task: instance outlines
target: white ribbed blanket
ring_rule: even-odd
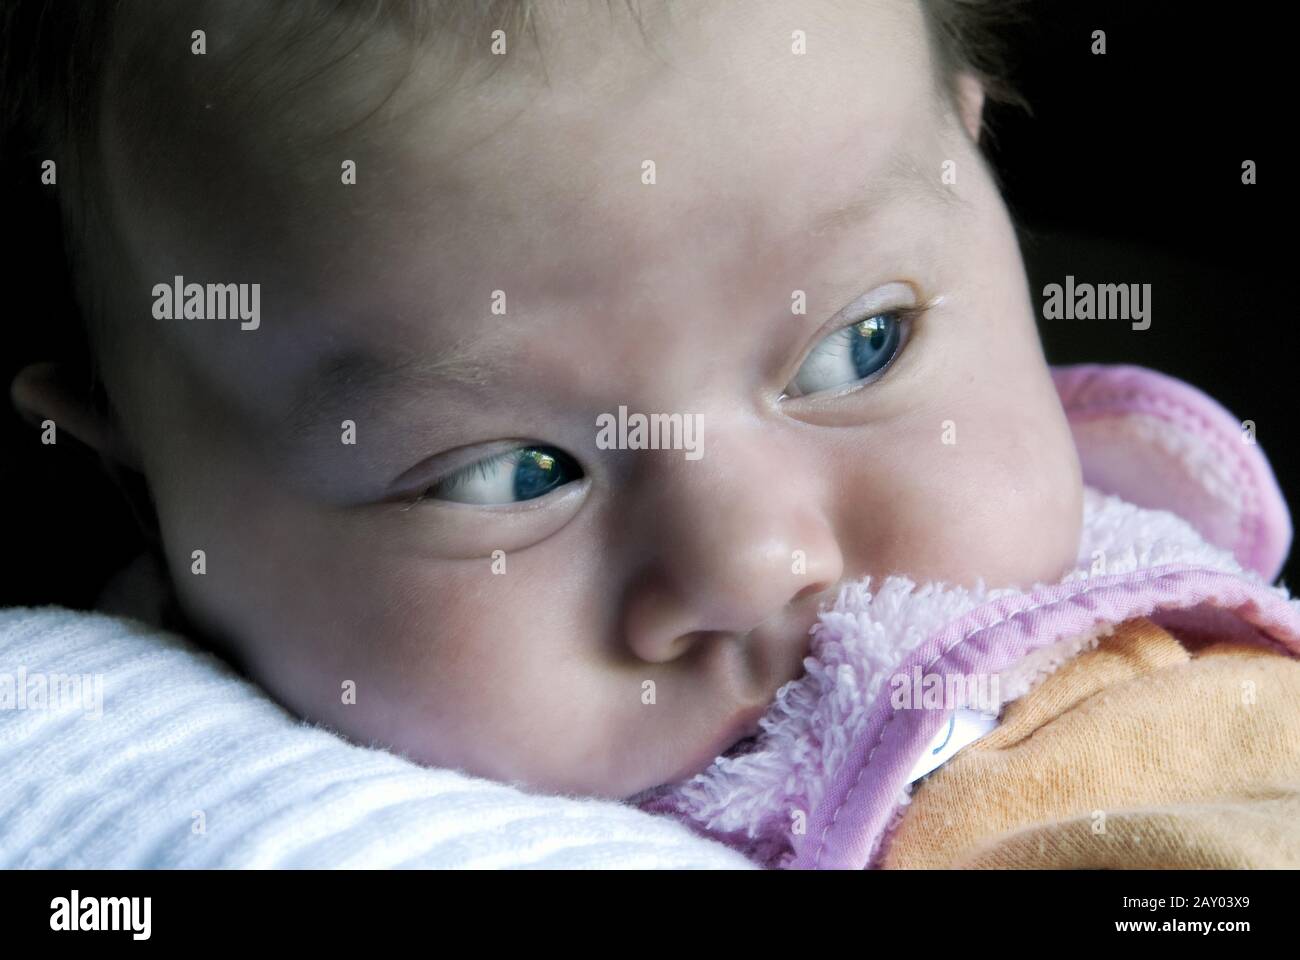
[[[610,801],[539,795],[451,770],[425,768],[386,751],[364,748],[295,718],[219,660],[180,638],[126,618],[49,607],[0,609],[0,867],[67,868],[387,868],[755,868],[736,851],[692,833],[678,822]]]

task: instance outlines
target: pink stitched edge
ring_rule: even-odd
[[[1092,591],[1122,586],[1137,582],[1146,582],[1197,571],[1222,573],[1207,567],[1180,565],[1176,568],[1167,570],[1164,566],[1146,569],[1166,571],[1135,580],[1134,573],[1116,575],[1126,579],[1119,583],[1112,582],[1088,585],[1081,589],[1051,601],[1045,601],[1014,612],[994,622],[977,628],[953,641],[922,668],[923,672],[929,671],[937,662],[947,656],[953,649],[977,635],[1023,614],[1071,601]],[[826,835],[835,824],[841,811],[849,802],[859,787],[875,753],[881,744],[890,725],[900,714],[895,710],[882,727],[853,785],[836,808],[831,820],[823,829],[813,864],[813,869],[820,869],[820,861],[825,848]],[[878,841],[868,853],[867,863],[869,867],[874,856]],[[969,612],[967,616],[973,615],[979,608]]]
[[[1170,422],[1185,428],[1196,426],[1203,428],[1213,451],[1229,454],[1225,459],[1233,466],[1229,469],[1230,478],[1246,490],[1245,524],[1241,513],[1236,516],[1236,536],[1232,550],[1234,557],[1241,556],[1236,549],[1244,543],[1248,546],[1246,552],[1252,569],[1261,572],[1259,545],[1262,538],[1262,518],[1259,514],[1260,498],[1251,463],[1245,455],[1220,442],[1217,429],[1204,413],[1179,400],[1160,394],[1134,388],[1123,393],[1115,392],[1089,397],[1079,405],[1066,407],[1067,418],[1076,413],[1083,416],[1095,413],[1117,414],[1116,410],[1103,408],[1103,404],[1118,402],[1128,404],[1135,398],[1144,400],[1153,407],[1164,408],[1171,414]]]
[[[1206,572],[1214,573],[1219,576],[1230,576],[1222,571],[1214,570],[1213,568],[1201,567],[1187,567],[1181,570],[1171,570],[1158,576],[1148,579],[1160,579],[1166,576],[1172,576],[1181,575],[1185,573]],[[889,831],[888,825],[877,838],[872,848],[868,853],[867,862],[867,868],[871,868],[874,864],[884,842],[887,838]],[[1264,638],[1269,642],[1269,645],[1285,655],[1293,658],[1300,656],[1295,649],[1278,641],[1269,635]],[[927,670],[941,659],[958,646],[962,642],[970,637],[966,637],[951,645],[948,650],[938,656],[926,666]],[[883,742],[885,729],[898,713],[894,713],[882,728],[880,739],[876,747],[872,748],[871,755],[873,755],[877,747]],[[1057,603],[1069,600],[1073,600],[1082,594],[1076,593],[1060,599]],[[892,821],[897,814],[901,805],[896,805],[891,817]],[[1035,608],[1031,607],[1011,615],[1014,616]],[[867,761],[868,765],[870,761],[870,754]],[[988,626],[996,626],[997,622]],[[859,780],[861,779],[862,774],[860,771]],[[820,851],[819,849],[818,860],[820,859]],[[848,797],[846,796],[845,803],[847,803]],[[1151,569],[1164,569],[1162,567]],[[1047,607],[1053,604],[1046,604]],[[835,815],[838,816],[838,809]],[[865,764],[863,771],[865,773]],[[975,633],[981,632],[977,630]],[[999,623],[1004,621],[998,621]]]

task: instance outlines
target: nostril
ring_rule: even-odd
[[[800,602],[806,598],[820,593],[826,589],[829,584],[823,583],[814,583],[807,586],[802,589],[791,599],[790,603],[793,604]]]
[[[700,656],[707,656],[710,649],[735,635],[724,631],[701,630],[688,633],[677,637],[673,642],[670,654],[666,659],[673,660],[689,652],[696,653]]]

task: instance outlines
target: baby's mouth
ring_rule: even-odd
[[[769,711],[776,700],[776,694],[789,683],[804,677],[807,671],[803,664],[804,659],[811,654],[810,624],[800,633],[799,642],[793,646],[799,657],[797,667],[793,668],[794,675],[786,674],[787,680],[779,685],[767,699],[766,704],[752,713],[741,730],[738,738],[718,756],[727,759],[743,756],[756,751],[763,734],[760,719]]]
[[[725,751],[721,756],[728,759],[745,755],[752,752],[757,746],[760,736],[761,735],[756,733],[745,737],[738,741]]]
[[[740,737],[719,755],[724,758],[730,758],[744,755],[755,750],[762,735],[762,730],[759,720],[770,708],[770,704],[755,711],[745,724],[740,733]]]

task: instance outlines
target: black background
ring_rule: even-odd
[[[582,934],[591,944],[627,936],[627,903],[662,899],[665,876],[658,870],[621,870],[615,879],[603,871],[550,871],[545,879],[549,896],[539,896],[537,879],[525,870],[466,870],[448,884],[422,872],[351,870],[44,870],[0,871],[0,915],[7,947],[96,951],[203,944],[207,949],[244,953],[254,944],[309,954],[370,954],[380,944],[402,938],[429,939],[431,924],[480,913],[487,904],[510,900],[512,922],[492,930],[492,942],[511,952],[534,952],[557,927],[556,900],[583,905]],[[1053,871],[1045,883],[1042,871],[983,871],[977,883],[962,884],[960,896],[937,897],[934,870],[863,870],[848,883],[836,872],[728,871],[722,883],[713,870],[673,872],[673,894],[687,908],[654,916],[654,934],[666,943],[698,939],[701,921],[722,915],[732,918],[725,933],[738,952],[772,947],[775,925],[747,920],[762,897],[815,897],[821,913],[850,917],[862,912],[865,897],[882,920],[862,926],[864,935],[876,927],[907,932],[935,930],[931,940],[959,931],[970,940],[1006,935],[1001,918],[1013,915],[1016,934],[1038,942],[1058,942],[1065,934],[1072,945],[1178,950],[1210,944],[1217,954],[1233,955],[1247,948],[1260,952],[1293,932],[1293,872],[1285,870],[1067,870]],[[127,932],[51,932],[51,901],[76,888],[80,897],[151,897],[151,939],[135,942]],[[1116,922],[1247,922],[1249,930],[1194,932],[1116,930]],[[1186,905],[1153,910],[1124,904],[1126,898],[1177,899]],[[1237,907],[1197,906],[1198,900],[1223,898]],[[942,926],[936,925],[935,902],[942,904]],[[959,879],[947,871],[940,880]]]
[[[1294,441],[1290,290],[1295,270],[1282,259],[1295,249],[1280,209],[1283,184],[1293,175],[1279,147],[1296,113],[1286,32],[1264,4],[1113,3],[1043,0],[1029,4],[1029,21],[1012,29],[1018,65],[1014,80],[1032,107],[1032,117],[1014,108],[995,108],[989,117],[994,136],[988,148],[1018,223],[1035,302],[1044,285],[1074,275],[1077,281],[1152,284],[1153,323],[1147,331],[1133,331],[1127,321],[1039,321],[1049,363],[1110,362],[1145,365],[1186,380],[1217,399],[1240,419],[1252,419],[1290,504],[1300,503],[1300,470]],[[98,470],[98,460],[65,434],[49,447],[6,406],[0,418],[0,532],[4,536],[0,605],[57,603],[89,607],[105,576],[140,550],[141,543],[123,499]],[[6,386],[23,363],[65,355],[75,347],[77,325],[61,267],[60,236],[37,165],[6,150],[0,170],[0,208],[9,248],[2,262],[5,314],[0,340],[0,379]],[[1259,184],[1241,184],[1241,164],[1247,158],[1257,163]],[[1091,54],[1092,30],[1106,31],[1107,54]],[[1289,562],[1282,578],[1290,584],[1295,563]]]

